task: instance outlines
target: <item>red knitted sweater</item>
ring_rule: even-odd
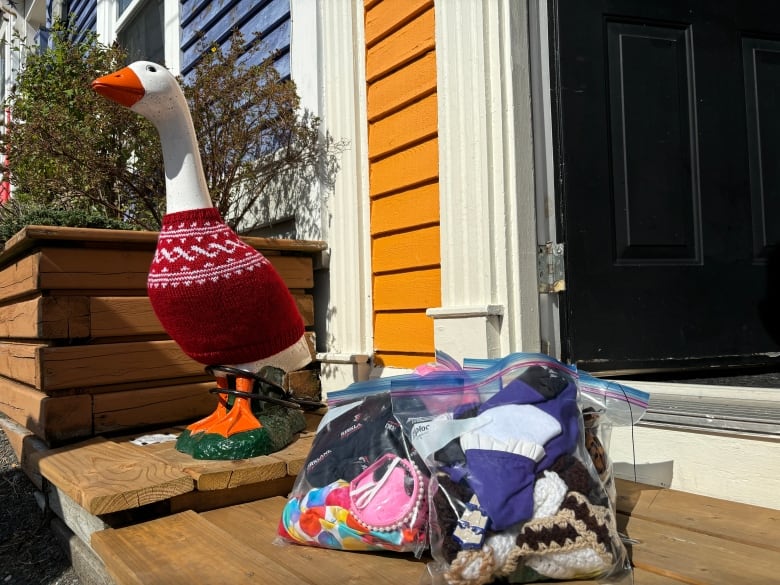
[[[204,364],[241,364],[263,359],[284,350],[298,341],[304,332],[304,324],[289,290],[275,269],[263,255],[242,241],[224,222],[215,208],[176,212],[165,216],[147,282],[150,301],[161,324],[187,355]]]

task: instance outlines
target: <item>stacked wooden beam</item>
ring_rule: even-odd
[[[162,329],[146,296],[146,278],[156,245],[157,233],[53,227],[29,226],[8,241],[0,254],[0,411],[51,445],[107,433],[185,422],[211,412],[216,399],[207,391],[214,386],[199,364],[187,357]],[[246,242],[262,252],[278,271],[295,297],[310,334],[311,346],[314,352],[313,268],[315,259],[326,245],[322,242],[246,238]],[[314,398],[319,393],[315,368],[290,374],[287,381],[294,393]]]

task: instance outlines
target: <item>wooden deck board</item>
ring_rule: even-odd
[[[292,545],[276,546],[276,527],[286,498],[311,446],[317,419],[312,415],[309,430],[288,448],[272,455],[240,461],[196,461],[175,451],[172,442],[142,447],[128,443],[132,437],[112,439],[99,438],[58,449],[40,448],[28,454],[23,433],[15,444],[28,470],[32,459],[42,475],[89,514],[99,515],[122,510],[129,514],[131,526],[94,532],[92,542],[118,584],[160,585],[258,582],[345,585],[367,583],[418,583],[425,565],[408,555],[352,553]],[[765,584],[775,583],[780,572],[779,511],[618,480],[618,528],[634,541],[629,547],[635,585],[731,585],[736,583]],[[155,514],[174,514],[146,522],[132,508],[153,502],[164,504]],[[270,563],[275,567],[269,574],[256,572]],[[217,551],[230,549],[231,553],[223,556]]]
[[[202,516],[210,522],[229,532],[240,527],[241,532],[254,534],[250,546],[295,573],[297,580],[292,582],[309,582],[321,585],[337,585],[370,583],[374,585],[397,585],[403,583],[417,583],[425,567],[410,555],[384,554],[372,554],[342,551],[335,551],[295,545],[275,545],[276,529],[286,499],[278,497],[203,513]]]
[[[716,536],[727,534],[730,540],[780,552],[780,511],[754,506],[746,507],[738,503],[683,492],[618,480],[618,492],[617,509],[633,518],[640,518],[654,522],[688,529],[704,534]],[[742,521],[738,523],[733,522],[738,516]]]
[[[247,585],[261,583],[272,585],[288,585],[302,582],[299,577],[270,558],[259,553],[244,543],[255,539],[253,535],[241,528],[235,536],[219,528],[192,511],[174,515],[118,530],[109,529],[92,535],[92,546],[104,561],[109,572],[117,583],[145,585],[156,583],[171,585],[214,584]]]
[[[729,531],[725,532],[719,537],[644,519],[618,515],[618,528],[638,543],[631,546],[631,557],[633,565],[648,572],[669,577],[690,585],[733,585],[738,583],[767,584],[776,583],[780,569],[780,553],[760,547],[748,545],[731,540]],[[741,523],[740,517],[730,516],[731,526]]]

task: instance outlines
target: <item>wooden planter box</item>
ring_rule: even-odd
[[[215,385],[204,373],[203,366],[187,357],[162,329],[146,296],[146,279],[157,241],[157,232],[135,232],[114,230],[29,226],[10,239],[0,253],[0,411],[51,444],[108,432],[181,422],[209,413],[216,399],[207,391]],[[294,296],[311,336],[314,322],[313,297],[313,260],[325,247],[324,242],[245,238],[246,242],[262,252],[277,269]],[[296,379],[310,387],[316,376],[314,370],[294,374]]]

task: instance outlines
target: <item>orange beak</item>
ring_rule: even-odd
[[[128,66],[118,71],[94,80],[91,85],[96,92],[120,104],[129,108],[142,99],[145,94],[145,91],[139,78]]]

